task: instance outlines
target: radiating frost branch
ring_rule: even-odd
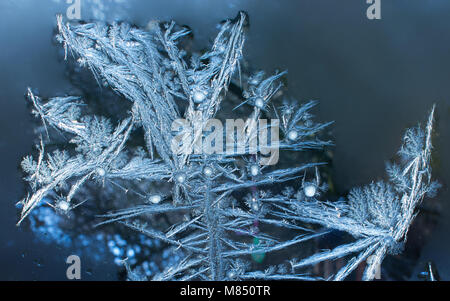
[[[326,146],[330,146],[332,145],[331,141],[323,141],[318,139],[317,135],[326,128],[330,126],[333,122],[323,123],[316,123],[312,121],[313,116],[309,111],[318,103],[315,101],[309,101],[309,102],[301,106],[294,104],[285,103],[281,108],[281,116],[278,117],[281,121],[281,129],[285,138],[280,144],[280,149],[300,151],[306,149],[320,149]]]
[[[174,23],[159,23],[147,31],[122,23],[64,24],[61,15],[57,19],[59,40],[64,46],[66,57],[70,53],[80,65],[89,68],[99,84],[110,87],[131,102],[130,117],[124,120],[109,120],[103,117],[87,115],[83,108],[89,106],[76,97],[61,97],[43,101],[28,89],[28,97],[33,106],[35,115],[42,120],[47,136],[51,141],[50,127],[69,137],[72,147],[46,156],[44,152],[45,142],[41,142],[37,161],[27,156],[22,164],[32,189],[32,195],[23,201],[22,221],[46,195],[57,195],[54,207],[68,211],[76,206],[70,204],[84,183],[92,180],[121,194],[131,193],[138,198],[134,204],[123,204],[125,208],[100,215],[98,226],[116,222],[128,228],[183,250],[189,257],[153,278],[159,280],[290,279],[312,280],[306,275],[286,275],[286,267],[272,267],[263,272],[251,271],[244,257],[275,252],[326,234],[327,230],[317,231],[294,224],[295,214],[279,218],[275,213],[280,204],[261,199],[269,194],[259,189],[303,178],[305,173],[322,163],[307,163],[293,168],[264,170],[262,159],[269,149],[247,147],[231,153],[226,149],[217,149],[215,153],[192,153],[174,150],[173,126],[182,118],[187,124],[178,135],[185,150],[196,149],[198,143],[203,141],[211,127],[210,120],[221,115],[221,106],[230,107],[226,102],[228,87],[236,70],[241,71],[239,62],[243,55],[245,13],[239,13],[236,19],[223,22],[210,51],[201,54],[189,53],[182,48],[183,40],[190,32]],[[311,102],[301,106],[282,106],[277,110],[272,102],[282,86],[279,81],[286,71],[264,78],[264,72],[259,72],[246,83],[245,101],[240,105],[250,105],[253,110],[239,131],[248,145],[274,129],[277,124],[258,126],[258,119],[264,115],[282,116],[283,143],[268,147],[295,150],[319,148],[330,144],[313,137],[330,124],[315,124],[309,111],[315,104]],[[254,224],[263,224],[298,232],[294,237],[286,241],[281,241],[269,234],[260,232]],[[165,230],[151,223],[157,216],[184,216]],[[138,127],[143,129],[145,145],[137,145],[129,139]],[[172,191],[158,191],[151,183],[172,185]],[[125,263],[131,279],[143,279]],[[233,196],[248,192],[245,201],[238,201]],[[231,138],[225,134],[222,138]]]
[[[426,195],[433,195],[439,185],[431,180],[431,168],[430,163],[432,146],[431,141],[433,122],[434,106],[424,130],[419,127],[407,130],[403,140],[403,144],[399,152],[401,164],[388,164],[387,172],[389,176],[389,181],[372,183],[362,188],[355,188],[350,192],[346,201],[328,202],[322,202],[314,198],[309,198],[303,194],[294,199],[284,196],[279,196],[276,200],[279,212],[274,214],[282,218],[295,216],[294,219],[303,222],[322,225],[327,228],[347,232],[358,240],[356,242],[339,246],[332,250],[318,253],[294,263],[293,268],[300,268],[313,265],[326,260],[331,260],[349,255],[353,253],[358,253],[335,276],[335,280],[342,280],[371,255],[371,260],[365,270],[363,280],[372,280],[384,257],[388,254],[397,254],[401,251],[406,240],[408,230],[417,213],[417,207]]]
[[[28,97],[33,103],[36,114],[40,116],[44,124],[48,124],[57,129],[73,135],[71,142],[77,145],[76,150],[76,155],[70,156],[66,150],[61,151],[57,150],[52,153],[45,155],[43,141],[38,149],[40,153],[36,162],[30,155],[22,160],[22,168],[29,175],[27,179],[31,184],[33,195],[23,201],[23,206],[19,224],[43,198],[53,191],[67,191],[67,196],[64,201],[60,201],[56,207],[65,210],[69,210],[73,195],[89,178],[104,177],[109,169],[115,170],[120,163],[120,154],[133,128],[134,123],[132,117],[126,119],[119,123],[114,129],[108,119],[88,116],[81,117],[78,107],[79,102],[74,102],[75,98],[55,98],[50,100],[45,104],[29,90]]]

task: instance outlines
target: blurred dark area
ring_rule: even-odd
[[[107,1],[81,0],[82,20],[127,21],[145,28],[152,20],[173,20],[192,29],[192,48],[199,50],[205,47],[217,33],[217,24],[224,19],[234,17],[240,9],[246,11],[250,18],[244,55],[248,64],[269,74],[277,70],[287,70],[287,95],[300,101],[317,100],[321,102],[314,112],[318,121],[333,121],[332,136],[335,146],[331,149],[332,165],[329,169],[336,195],[346,196],[349,189],[384,177],[385,162],[395,156],[405,129],[424,121],[432,105],[436,104],[437,119],[434,139],[433,176],[443,185],[436,198],[425,200],[421,207],[421,212],[410,229],[405,250],[401,255],[387,257],[382,268],[383,280],[415,280],[432,279],[450,280],[450,210],[448,186],[450,179],[450,162],[444,158],[450,151],[450,2],[446,0],[410,0],[382,1],[382,20],[368,20],[366,16],[367,1],[355,0],[342,1],[326,0],[277,1],[267,0],[164,0],[114,0]],[[0,202],[0,280],[66,280],[67,256],[84,250],[81,256],[84,280],[122,280],[124,267],[116,261],[115,246],[122,244],[122,238],[109,235],[98,237],[106,245],[105,250],[92,246],[96,243],[83,237],[72,237],[73,243],[53,244],[51,238],[43,239],[39,234],[63,240],[64,234],[36,232],[40,225],[48,225],[47,220],[16,227],[18,212],[15,204],[27,194],[19,166],[21,159],[32,152],[37,137],[34,133],[36,122],[31,115],[24,96],[27,87],[36,88],[43,97],[87,94],[86,86],[75,84],[63,59],[62,47],[54,42],[56,13],[65,14],[68,5],[65,0],[0,0],[0,41],[0,100],[2,107],[0,111],[0,163],[3,168],[0,174],[0,187],[5,193]],[[314,271],[329,276],[343,263],[338,261],[322,265]],[[334,233],[317,248],[329,248],[334,242],[346,238]],[[111,93],[104,90],[104,97],[111,99]],[[79,228],[76,233],[81,236],[84,229]],[[357,279],[361,269],[352,276]],[[135,255],[132,250],[125,255]]]

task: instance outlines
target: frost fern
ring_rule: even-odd
[[[108,25],[102,23],[64,24],[61,15],[57,18],[59,42],[63,44],[66,58],[73,56],[80,65],[90,69],[99,85],[108,87],[128,101],[128,109],[124,118],[99,116],[89,111],[89,104],[77,97],[59,97],[43,100],[29,89],[27,96],[33,107],[33,112],[44,124],[36,158],[27,155],[21,163],[32,193],[24,200],[19,225],[45,197],[56,210],[66,213],[83,203],[77,196],[84,186],[92,183],[114,195],[132,194],[135,200],[130,204],[125,197],[121,208],[102,215],[98,226],[115,223],[182,249],[187,258],[155,276],[154,280],[199,280],[294,279],[307,280],[320,279],[294,270],[358,252],[334,277],[338,281],[344,278],[372,253],[376,259],[366,268],[365,279],[372,279],[375,268],[387,254],[397,252],[404,241],[410,224],[416,215],[416,208],[426,194],[432,192],[436,186],[430,179],[430,164],[432,113],[425,131],[419,129],[407,131],[401,152],[402,164],[389,166],[390,183],[380,182],[352,190],[347,201],[323,202],[319,200],[328,187],[322,183],[318,169],[323,163],[308,162],[284,169],[266,166],[268,149],[247,147],[261,134],[267,134],[276,125],[256,126],[260,117],[275,116],[280,123],[282,139],[273,148],[297,152],[321,148],[331,144],[316,137],[329,123],[314,123],[310,112],[316,102],[302,104],[285,101],[280,105],[273,101],[282,86],[279,81],[285,72],[266,77],[264,71],[251,75],[243,85],[240,62],[243,56],[245,13],[240,13],[236,19],[224,22],[210,50],[202,54],[192,53],[179,47],[189,31],[173,23],[155,24],[147,31],[123,23]],[[327,234],[332,228],[354,235],[356,242],[300,260],[291,260],[291,266],[270,266],[264,271],[253,270],[247,257],[279,251]],[[216,153],[187,153],[182,150],[195,149],[211,128],[210,120],[222,116],[223,111],[233,106],[235,112],[245,107],[250,111],[237,135],[244,135],[245,146],[231,153],[219,148]],[[276,229],[287,229],[292,238],[283,240],[259,230],[259,224]],[[173,214],[180,218],[167,229],[161,229],[152,217]],[[241,103],[233,103],[228,92],[232,80],[238,81],[243,91]],[[67,139],[62,150],[46,151],[55,134]],[[269,190],[295,179],[298,190],[288,186],[279,194]],[[133,280],[147,279],[127,265],[129,278]],[[186,120],[188,127],[175,128],[180,119]],[[173,148],[183,144],[185,149]]]

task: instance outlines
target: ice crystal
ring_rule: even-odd
[[[317,136],[330,123],[314,123],[310,112],[315,104],[314,100],[301,105],[294,101],[284,101],[281,105],[274,101],[282,87],[280,80],[286,72],[278,72],[268,77],[261,71],[247,77],[243,84],[242,63],[246,14],[240,13],[235,19],[223,22],[210,50],[200,54],[181,48],[190,31],[171,22],[155,24],[146,31],[125,23],[64,24],[62,16],[58,16],[58,41],[63,44],[65,57],[73,56],[80,65],[89,69],[100,86],[108,87],[124,99],[126,112],[117,112],[108,118],[100,115],[78,96],[58,97],[44,100],[29,89],[27,95],[35,114],[43,123],[37,157],[27,156],[21,163],[32,193],[23,200],[19,225],[44,199],[55,209],[66,214],[85,202],[85,186],[93,185],[118,201],[115,210],[102,214],[98,226],[116,223],[145,236],[180,249],[185,258],[166,267],[165,271],[151,276],[155,280],[197,280],[296,279],[305,280],[322,279],[303,273],[295,273],[295,269],[358,252],[357,256],[338,272],[334,279],[341,280],[372,253],[377,257],[366,269],[365,279],[372,279],[375,268],[387,254],[397,252],[406,238],[407,231],[416,214],[415,209],[425,195],[436,187],[430,179],[430,164],[432,113],[425,132],[419,129],[408,131],[401,152],[403,164],[389,166],[390,183],[380,182],[352,190],[347,201],[325,202],[319,200],[328,189],[319,172],[320,163],[310,158],[294,167],[283,169],[273,166],[268,150],[295,151],[315,150],[331,144]],[[291,266],[270,265],[263,271],[255,270],[247,258],[260,262],[266,254],[279,251],[325,235],[334,229],[351,233],[358,241],[299,261],[291,260]],[[225,116],[226,111],[249,113],[242,126],[231,138],[241,135],[245,142],[232,152],[215,143],[215,152],[209,153],[198,147],[215,125],[210,121]],[[276,123],[258,126],[259,118],[271,116],[279,120],[281,138],[276,144],[263,148],[254,146],[252,142],[269,134],[274,139]],[[129,261],[124,260],[130,280],[145,280],[151,275],[143,267],[132,268]],[[281,239],[262,229],[262,224],[274,229],[286,229],[291,238]],[[228,91],[237,81],[242,91],[237,104]],[[63,137],[62,150],[54,149],[55,136]],[[170,228],[161,228],[157,216],[166,217]],[[283,187],[281,194],[269,191]],[[112,245],[115,255],[123,254]]]
[[[355,238],[355,242],[339,246],[334,249],[315,254],[307,258],[295,261],[292,265],[294,269],[306,267],[324,261],[343,257],[354,253],[358,253],[351,260],[334,275],[334,280],[341,280],[348,276],[353,270],[370,257],[363,276],[363,280],[372,280],[384,257],[388,254],[397,254],[401,251],[406,240],[409,227],[418,213],[418,206],[426,195],[434,195],[439,184],[431,180],[431,168],[430,163],[432,146],[431,142],[434,108],[433,106],[425,130],[419,127],[407,130],[403,140],[403,144],[399,152],[400,163],[387,164],[387,173],[389,177],[389,181],[374,182],[361,188],[355,188],[351,190],[346,200],[341,200],[334,202],[323,202],[319,200],[303,198],[299,200],[283,196],[278,196],[279,206],[278,217],[295,216],[298,221],[321,225],[327,228],[347,232]]]

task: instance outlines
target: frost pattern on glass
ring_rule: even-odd
[[[189,143],[193,149],[210,126],[208,122],[227,106],[229,88],[234,74],[241,82],[240,61],[243,56],[245,13],[240,13],[237,17],[222,24],[210,50],[200,55],[179,48],[180,42],[190,31],[171,22],[154,24],[146,31],[124,23],[108,25],[102,23],[64,24],[62,16],[58,16],[58,41],[63,44],[66,58],[73,56],[79,64],[91,70],[100,86],[109,88],[129,101],[129,109],[124,118],[98,116],[88,109],[90,105],[77,96],[59,97],[44,100],[29,89],[27,95],[35,116],[41,119],[43,126],[37,157],[26,156],[21,164],[32,192],[21,202],[22,208],[19,224],[44,200],[57,211],[66,214],[86,201],[76,197],[86,184],[93,183],[115,195],[133,195],[137,202],[128,205],[125,198],[121,208],[102,215],[98,226],[117,223],[148,237],[182,249],[186,257],[151,279],[158,280],[199,280],[289,279],[312,280],[321,278],[295,272],[300,268],[358,252],[333,278],[341,281],[371,254],[377,256],[366,269],[364,279],[371,280],[377,266],[387,254],[400,251],[410,225],[416,214],[416,208],[426,194],[431,194],[437,185],[431,181],[430,159],[433,112],[424,131],[419,128],[407,131],[401,153],[402,163],[388,166],[389,182],[380,182],[352,190],[345,201],[329,202],[319,201],[328,186],[322,183],[318,169],[325,163],[315,162],[300,163],[295,167],[281,169],[261,165],[262,155],[259,151],[254,155],[248,147],[238,153],[192,154],[179,153],[172,150],[174,120],[185,119],[193,129],[201,129]],[[316,103],[312,101],[301,105],[286,100],[281,107],[271,102],[282,86],[280,80],[285,71],[267,77],[264,72],[256,72],[243,85],[243,101],[233,108],[249,107],[251,112],[245,122],[244,133],[246,141],[253,140],[259,131],[271,129],[254,128],[258,119],[270,113],[280,119],[281,139],[278,149],[298,152],[322,148],[332,143],[317,138],[318,134],[331,123],[314,123],[310,112]],[[292,247],[302,248],[302,243],[325,235],[334,229],[351,233],[357,241],[304,259],[291,260],[290,265],[272,266],[263,271],[253,270],[248,259]],[[150,218],[176,212],[183,217],[166,229],[160,229]],[[285,241],[259,231],[259,224],[288,230],[293,236]],[[67,138],[67,147],[61,150],[46,151],[55,133]],[[135,270],[125,261],[130,280],[145,280],[150,275]],[[268,190],[293,180],[301,185],[297,189],[286,187],[280,195]],[[141,144],[136,142],[135,135],[143,135]]]

